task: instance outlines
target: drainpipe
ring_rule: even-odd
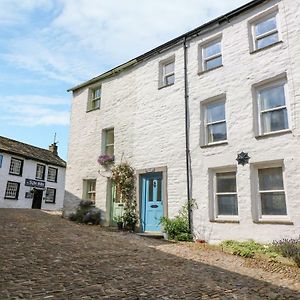
[[[189,117],[189,100],[188,87],[187,54],[187,47],[186,38],[185,36],[183,41],[184,53],[184,87],[185,109],[185,131],[186,153],[186,166],[187,184],[187,188],[188,210],[188,215],[189,229],[192,234],[192,209],[191,204],[192,196],[191,189],[190,162],[190,158],[189,137],[190,122]]]

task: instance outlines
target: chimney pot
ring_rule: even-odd
[[[57,143],[54,143],[49,146],[49,151],[51,151],[54,155],[58,156],[58,148]]]

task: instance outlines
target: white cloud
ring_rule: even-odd
[[[33,95],[17,95],[15,96],[4,96],[0,97],[0,104],[2,112],[0,118],[0,120],[5,122],[10,125],[26,126],[31,127],[41,125],[69,125],[69,100],[64,98],[56,97],[48,97]]]

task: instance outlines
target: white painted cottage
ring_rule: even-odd
[[[29,208],[51,210],[62,210],[63,206],[66,163],[58,155],[56,142],[49,146],[49,150],[40,148],[4,137],[0,137],[0,208]]]
[[[253,239],[264,242],[282,238],[294,238],[300,235],[300,45],[300,2],[289,0],[255,0],[231,12],[197,28],[91,80],[72,88],[73,98],[66,183],[65,207],[66,213],[72,211],[80,199],[94,199],[106,222],[111,224],[113,217],[122,206],[115,198],[108,174],[96,162],[100,154],[114,155],[116,163],[127,161],[136,169],[138,209],[141,231],[160,231],[159,218],[164,215],[174,217],[189,197],[195,199],[198,208],[192,211],[193,231],[197,238],[212,242],[228,239]]]

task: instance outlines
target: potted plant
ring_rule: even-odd
[[[114,220],[117,224],[118,229],[121,230],[123,229],[123,216],[119,215],[120,216],[116,216],[115,215]]]
[[[132,206],[125,209],[125,211],[123,217],[124,222],[129,229],[134,232],[135,230],[135,226],[137,222],[137,219],[134,207]]]
[[[106,168],[113,164],[114,162],[114,156],[109,156],[111,155],[103,154],[105,155],[100,155],[97,160],[100,165]]]

